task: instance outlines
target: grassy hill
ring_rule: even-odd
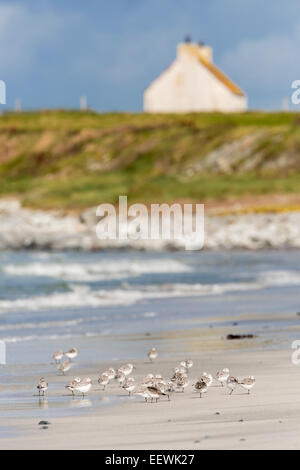
[[[151,202],[215,199],[277,193],[300,193],[300,115],[293,113],[254,113],[226,115],[214,113],[175,115],[125,114],[98,114],[90,112],[47,111],[27,113],[5,113],[0,116],[0,196],[14,195],[21,199],[24,204],[32,207],[51,208],[80,209],[106,202],[116,202],[120,194],[127,194],[130,201]]]

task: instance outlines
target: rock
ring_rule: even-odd
[[[81,222],[89,227],[95,227],[98,222],[99,222],[100,218],[96,216],[97,207],[93,207],[93,208],[88,209],[81,213],[80,218],[80,220]]]
[[[235,340],[248,339],[252,339],[256,337],[256,336],[252,334],[242,335],[238,335],[230,334],[228,335],[227,336],[227,340]]]
[[[86,210],[80,216],[64,214],[59,211],[50,211],[32,210],[23,208],[18,201],[7,199],[0,199],[0,250],[34,249],[41,250],[89,250],[134,248],[140,250],[181,250],[187,246],[184,238],[177,240],[132,240],[129,235],[128,240],[101,240],[96,237],[96,225],[100,219],[96,215],[96,207]],[[214,250],[226,250],[239,249],[256,250],[270,248],[274,249],[283,248],[300,248],[300,211],[296,212],[280,213],[239,214],[223,216],[213,215],[205,215],[205,249]],[[191,248],[199,249],[197,240]]]

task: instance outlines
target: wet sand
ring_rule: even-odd
[[[62,387],[74,375],[70,371],[66,378],[53,374],[47,400],[41,400],[39,415],[35,413],[8,415],[1,420],[0,435],[0,449],[196,449],[299,449],[300,419],[300,379],[299,368],[291,363],[292,350],[286,349],[280,351],[260,350],[236,351],[223,349],[216,352],[207,351],[188,355],[196,362],[190,374],[191,382],[205,370],[214,373],[220,368],[229,367],[232,374],[241,378],[254,374],[258,382],[250,395],[239,387],[232,396],[228,396],[228,390],[215,384],[201,400],[190,385],[184,393],[176,393],[170,402],[164,399],[157,403],[145,403],[141,397],[128,397],[115,381],[108,386],[106,391],[101,391],[96,381],[99,373],[111,364],[98,362],[91,367],[80,366],[75,375],[92,377],[95,387],[85,400],[79,397],[72,399]],[[147,373],[159,373],[168,378],[179,359],[163,356],[154,365],[142,360],[135,361],[136,369],[133,374],[138,381]],[[27,400],[34,407],[38,407],[38,398],[30,394],[31,384],[37,381],[38,371],[27,375]],[[57,405],[58,400],[62,410],[72,409],[72,413],[51,413],[51,409]],[[38,425],[40,419],[50,420],[51,424],[45,429]],[[5,392],[1,386],[2,403]],[[5,404],[2,404],[2,415],[5,410]],[[6,385],[6,393],[12,386]],[[112,362],[114,368],[120,363]]]

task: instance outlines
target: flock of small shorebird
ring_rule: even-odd
[[[125,391],[131,396],[132,394],[143,397],[147,401],[156,402],[163,397],[167,397],[169,401],[171,396],[177,391],[184,392],[186,388],[190,385],[189,373],[193,365],[193,360],[184,360],[179,365],[173,369],[172,377],[168,380],[164,380],[161,375],[148,374],[139,385],[131,375],[135,367],[131,364],[124,365],[117,370],[110,368],[101,374],[97,383],[105,389],[112,380],[116,380]],[[257,380],[252,376],[240,380],[232,375],[227,367],[216,373],[215,379],[211,374],[204,372],[192,385],[201,398],[208,390],[215,380],[223,387],[227,387],[229,392],[231,396],[236,388],[240,386],[249,393],[254,386]],[[52,354],[58,369],[63,375],[71,369],[71,361],[78,357],[78,350],[74,348],[65,353],[61,349]],[[84,397],[92,389],[92,380],[88,378],[81,379],[76,377],[64,387],[68,390],[75,396],[76,392]],[[37,386],[38,394],[43,397],[48,389],[48,382],[42,377]],[[158,351],[153,347],[148,353],[149,362],[154,362],[158,357]],[[62,361],[65,355],[68,360]]]

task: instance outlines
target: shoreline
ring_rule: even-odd
[[[242,389],[229,396],[227,390],[217,386],[211,387],[203,399],[199,399],[190,385],[184,394],[177,392],[170,402],[162,400],[157,404],[145,403],[142,398],[128,398],[115,382],[108,387],[106,392],[98,391],[96,385],[90,396],[92,402],[114,395],[119,398],[119,403],[102,407],[87,408],[87,412],[79,415],[50,418],[51,424],[47,430],[40,429],[37,418],[30,417],[3,419],[3,427],[10,431],[7,439],[0,439],[0,449],[108,449],[120,450],[129,449],[200,449],[299,449],[300,413],[300,399],[298,395],[300,380],[298,369],[291,362],[291,351],[286,349],[279,351],[241,351],[237,355],[235,351],[210,352],[189,355],[195,363],[190,375],[192,382],[204,369],[215,373],[219,368],[228,366],[234,375],[241,377],[254,374],[258,382],[249,397]],[[178,358],[163,357],[154,364],[148,363],[144,360],[134,361],[137,368],[134,375],[139,380],[148,373],[160,373],[167,377]],[[101,362],[93,366],[93,371],[88,366],[80,369],[80,375],[89,375],[96,380],[95,369],[104,370],[110,364]],[[53,392],[49,392],[49,404],[53,398]],[[58,380],[67,382],[71,375]],[[74,398],[79,405],[82,398]],[[44,420],[48,416],[45,409]]]

